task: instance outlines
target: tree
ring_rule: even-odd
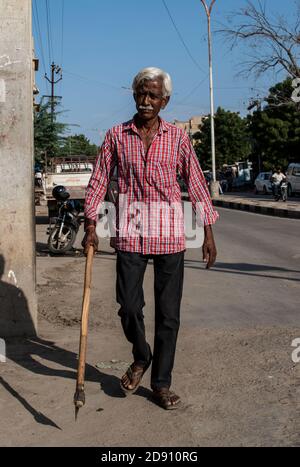
[[[94,144],[91,144],[89,139],[85,135],[81,134],[77,135],[69,136],[65,138],[62,146],[60,152],[61,155],[79,155],[96,156],[99,150],[98,146]]]
[[[228,37],[231,42],[233,48],[236,44],[245,43],[251,50],[250,60],[242,65],[245,73],[253,72],[258,76],[270,70],[280,71],[284,70],[290,78],[300,78],[299,58],[300,54],[300,34],[299,30],[300,22],[300,5],[299,0],[295,1],[296,7],[293,24],[289,24],[286,18],[279,15],[267,14],[264,2],[258,0],[257,8],[252,1],[247,1],[247,6],[241,9],[230,17],[228,26],[221,31]]]
[[[51,114],[51,102],[41,103],[39,109],[34,116],[34,146],[35,162],[41,162],[45,160],[45,153],[47,153],[47,157],[52,157],[58,154],[63,140],[63,134],[69,125],[57,121],[59,113],[55,110],[53,116]]]
[[[216,149],[216,163],[217,167],[221,168],[223,164],[232,164],[237,161],[246,160],[251,153],[251,149],[247,119],[242,119],[238,113],[227,111],[219,107],[215,115],[215,127]],[[203,169],[211,169],[211,154],[210,119],[205,119],[199,133],[196,136],[201,139],[195,145],[195,149]]]
[[[270,88],[268,95],[261,104],[260,108],[248,117],[249,125],[249,129],[252,137],[253,147],[252,161],[255,163],[260,160],[260,169],[270,170],[279,165],[284,168],[291,162],[298,162],[300,151],[300,113],[299,104],[294,102],[290,98],[293,89],[292,80],[293,79],[289,78],[284,81]]]

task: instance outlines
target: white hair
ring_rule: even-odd
[[[151,80],[162,79],[163,85],[163,97],[167,97],[171,96],[172,92],[172,81],[170,75],[161,69],[153,67],[148,67],[141,70],[135,77],[132,84],[132,88],[135,93],[138,86],[146,80]]]

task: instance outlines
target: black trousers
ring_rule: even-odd
[[[134,360],[144,366],[150,365],[152,359],[151,384],[152,389],[171,386],[171,375],[174,363],[177,337],[180,321],[180,305],[182,296],[184,265],[184,252],[165,255],[144,255],[136,253],[117,251],[117,300],[121,307],[119,311],[124,332],[129,342],[133,344],[132,349]],[[144,305],[143,280],[149,258],[153,258],[154,266],[155,320],[155,333],[153,355],[150,346],[146,341],[143,310]]]

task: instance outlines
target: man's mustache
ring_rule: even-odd
[[[138,108],[140,110],[152,110],[150,111],[154,110],[152,106],[151,105],[147,106],[140,105]]]

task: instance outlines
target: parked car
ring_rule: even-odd
[[[296,193],[300,193],[300,163],[290,163],[288,167],[286,174],[288,186],[288,196],[290,197],[294,195]]]
[[[263,194],[272,193],[272,187],[271,180],[272,172],[261,172],[257,177],[254,182],[255,188],[255,193],[257,193],[262,192]]]

